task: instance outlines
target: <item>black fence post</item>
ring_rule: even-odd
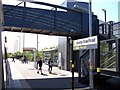
[[[98,44],[97,48],[95,52],[95,62],[94,60],[95,64],[95,69],[94,74],[95,72],[94,79],[94,84],[95,86],[93,87],[97,88],[101,86],[99,86],[100,84],[100,38],[98,34]]]
[[[116,41],[116,72],[117,70],[119,77],[120,75],[120,39],[117,38]]]

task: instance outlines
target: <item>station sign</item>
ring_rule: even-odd
[[[87,49],[96,49],[98,44],[98,37],[97,36],[94,36],[86,38],[75,40],[73,42],[73,50]]]

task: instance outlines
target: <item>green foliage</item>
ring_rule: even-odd
[[[11,53],[6,54],[8,55],[8,58],[12,58],[13,54]]]
[[[13,53],[15,54],[11,53],[6,54],[8,55],[8,58],[12,58],[14,55],[15,58],[19,58],[19,57],[19,56],[22,56],[22,57],[21,57],[20,58],[21,61],[22,59],[23,55],[23,54],[31,61],[33,61],[34,55],[34,51],[24,51],[26,52],[22,53],[18,51],[18,52]],[[43,57],[43,52],[42,51],[38,51],[38,57],[42,57],[41,58]]]
[[[30,58],[30,61],[32,61],[34,53],[32,52],[26,52],[25,55],[29,60]]]
[[[100,46],[100,51],[103,53],[107,52],[109,50],[108,45],[108,44],[104,42],[105,43],[101,43]]]
[[[38,51],[38,57],[44,58],[43,57],[43,52],[42,51]]]
[[[19,52],[16,52],[12,55],[17,56],[22,55],[22,53],[18,51]]]

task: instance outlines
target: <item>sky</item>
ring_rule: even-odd
[[[118,22],[118,1],[120,1],[120,0],[91,0],[92,2],[92,12],[95,12],[93,13],[99,17],[97,18],[104,21],[104,12],[100,9],[105,9],[106,11],[107,17],[107,21],[113,21]],[[4,38],[6,35],[8,40],[7,44],[8,52],[14,52],[14,45],[18,45],[19,46],[19,42],[21,43],[20,47],[21,50],[23,46],[23,33],[7,32],[2,32],[2,41],[4,41]],[[39,48],[38,49],[40,50],[44,48],[45,47],[57,46],[58,44],[58,36],[54,36],[42,35],[38,35],[39,39],[38,37],[39,42],[38,40],[39,43],[38,44]],[[24,47],[35,47],[36,49],[37,45],[37,35],[35,34],[27,34],[26,32],[25,37],[25,42]],[[60,5],[66,0],[37,0],[35,1],[39,1],[53,4]],[[16,5],[20,2],[22,1],[14,0],[2,0],[2,3],[5,4]],[[88,2],[90,1],[88,0],[78,0],[76,1]],[[32,6],[41,7],[36,5],[31,4],[27,4],[28,6]],[[19,48],[18,46],[17,48],[19,49]]]

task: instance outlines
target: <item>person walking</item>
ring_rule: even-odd
[[[41,74],[42,75],[43,75],[42,70],[42,58],[38,58],[37,64],[38,68],[37,74],[38,72],[38,75],[40,70]]]
[[[48,62],[49,69],[48,67],[48,70],[50,74],[52,72],[53,60],[52,62],[51,57]]]
[[[12,60],[12,62],[15,62],[14,57],[13,55]]]

